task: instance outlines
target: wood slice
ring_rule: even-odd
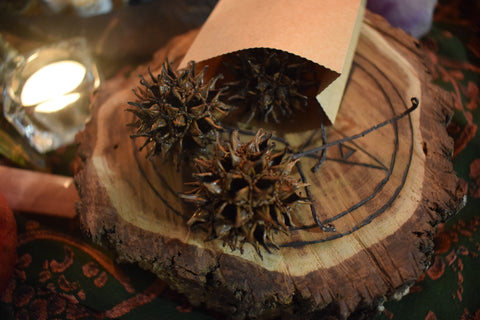
[[[361,318],[372,314],[385,299],[403,294],[426,269],[433,250],[432,238],[437,224],[456,212],[463,205],[464,193],[450,163],[453,142],[445,131],[453,103],[445,92],[431,84],[418,43],[400,30],[392,28],[380,17],[367,12],[363,26],[350,78],[336,123],[326,131],[329,143],[353,136],[400,114],[410,107],[412,96],[420,100],[420,106],[410,114],[365,135],[327,148],[325,160],[315,173],[311,170],[322,160],[322,151],[300,159],[296,175],[310,185],[305,190],[313,204],[300,207],[294,215],[296,228],[274,237],[280,250],[262,251],[263,260],[248,243],[242,252],[222,246],[222,241],[204,241],[206,234],[200,230],[189,231],[185,222],[193,212],[178,197],[188,179],[171,164],[148,160],[138,149],[143,142],[130,139],[132,114],[126,111],[128,102],[137,100],[131,90],[139,85],[137,74],[146,72],[146,66],[139,67],[129,78],[118,77],[103,84],[92,102],[92,118],[83,132],[77,136],[84,165],[75,179],[81,200],[78,209],[84,230],[94,241],[112,246],[121,261],[133,262],[153,272],[189,298],[193,304],[204,304],[233,318],[270,318],[282,315],[289,319],[292,314],[303,317]],[[293,121],[291,126],[316,128],[292,133],[274,131],[279,143],[299,152],[323,145],[321,131],[313,116]],[[149,66],[155,74],[166,58],[177,64],[197,33],[193,31],[176,38],[156,54]],[[335,231],[319,227],[314,220],[315,214],[322,225],[334,225]]]

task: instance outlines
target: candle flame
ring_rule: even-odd
[[[80,95],[79,93],[71,93],[73,94],[64,95],[53,98],[36,106],[35,109],[36,112],[45,113],[52,113],[60,110],[66,107],[72,103],[79,99]]]
[[[24,106],[33,106],[40,103],[58,107],[59,104],[52,101],[60,101],[58,99],[77,88],[83,82],[86,72],[86,67],[77,61],[69,60],[65,60],[48,64],[37,71],[26,81],[21,94],[21,101]],[[52,111],[45,111],[44,107],[39,108],[44,111],[39,111],[38,106],[35,111],[44,112],[54,112]],[[69,99],[67,94],[63,100],[64,102]],[[65,106],[74,101],[74,100],[64,105]]]

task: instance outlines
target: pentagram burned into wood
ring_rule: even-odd
[[[451,98],[432,83],[424,68],[421,51],[410,36],[390,27],[382,18],[367,13],[362,29],[349,82],[334,127],[325,128],[318,124],[318,116],[302,117],[305,130],[275,130],[271,138],[279,149],[286,148],[296,162],[295,178],[309,185],[301,190],[311,203],[296,207],[288,234],[275,233],[275,242],[280,248],[269,253],[261,247],[263,260],[252,245],[244,244],[242,252],[223,246],[222,241],[204,241],[206,232],[189,230],[186,223],[193,210],[178,195],[185,190],[184,182],[192,181],[191,167],[180,165],[179,170],[164,161],[149,161],[146,150],[138,151],[143,142],[130,139],[131,130],[125,125],[133,121],[133,114],[124,111],[126,102],[136,100],[132,91],[138,84],[138,77],[118,77],[104,83],[92,102],[92,119],[78,138],[84,167],[75,178],[81,200],[78,209],[83,229],[95,241],[113,248],[121,261],[138,263],[142,267],[155,273],[196,305],[201,304],[234,318],[271,318],[282,315],[310,318],[329,316],[336,318],[371,315],[382,302],[397,293],[404,292],[427,268],[433,248],[432,236],[436,225],[461,208],[464,192],[453,170],[449,157],[452,144],[444,128],[452,107]],[[196,35],[192,32],[175,39],[157,54],[149,65],[155,75],[167,57],[175,67]],[[240,140],[248,143],[257,132],[255,127],[244,126],[239,129]],[[221,135],[229,136],[238,127],[224,124]],[[133,73],[149,75],[146,65]]]
[[[319,219],[322,210],[315,205],[321,200],[314,196],[310,186],[305,187],[307,196],[311,203],[310,208],[313,221],[309,222],[303,217],[296,216],[301,223],[289,230],[296,232],[307,232],[314,228],[318,228],[331,234],[315,233],[319,238],[306,241],[286,241],[279,246],[284,247],[295,247],[333,240],[349,234],[368,224],[385,211],[398,195],[403,187],[410,165],[409,161],[404,167],[400,169],[403,174],[402,178],[390,193],[385,203],[378,203],[373,211],[369,209],[370,214],[348,229],[340,231],[333,225],[336,221],[358,210],[376,197],[388,183],[395,169],[395,162],[399,146],[399,121],[417,108],[419,103],[417,98],[411,98],[412,107],[408,107],[403,102],[402,107],[408,108],[397,114],[394,105],[388,105],[393,117],[362,132],[347,137],[338,130],[335,133],[345,137],[337,140],[328,142],[325,127],[321,124],[320,129],[309,131],[309,136],[300,148],[294,148],[289,141],[278,136],[272,136],[273,140],[283,145],[281,149],[298,149],[293,154],[293,159],[301,159],[296,164],[297,169],[303,183],[310,185],[310,181],[302,170],[313,160],[317,162],[310,169],[321,179],[323,173],[317,169],[327,162],[334,162],[341,166],[352,166],[359,170],[371,169],[383,171],[384,175],[379,181],[371,186],[363,185],[362,188],[373,190],[363,198],[331,216]],[[393,149],[390,158],[384,162],[374,155],[374,151],[370,152],[354,141],[388,125],[392,127],[394,135]],[[169,202],[161,195],[162,191],[156,188],[144,169],[140,165],[141,161],[137,157],[137,162],[145,180],[150,181],[149,185],[167,207],[174,208],[173,204]],[[167,181],[162,172],[155,170],[157,178],[163,182],[166,189],[174,197],[178,197],[183,190],[175,190]],[[241,135],[248,137],[254,137],[257,131],[240,130]],[[191,218],[191,214],[175,210],[173,211],[187,221]],[[413,146],[413,136],[410,132],[410,140],[409,157],[412,158]],[[362,152],[366,157],[361,157],[357,160],[353,159],[356,152]],[[332,156],[327,156],[327,149],[338,148],[338,152],[328,152]],[[408,123],[405,127],[412,131],[411,119],[407,119]],[[234,131],[239,131],[237,128],[227,128],[227,135]],[[325,196],[321,201],[329,201],[329,197]],[[398,95],[398,101],[403,101],[402,97]],[[386,78],[384,86],[390,82]],[[315,139],[320,135],[322,139]],[[270,243],[271,248],[276,246]],[[132,143],[133,148],[138,147]],[[235,250],[235,245],[230,249]],[[156,166],[153,161],[152,166]],[[133,151],[138,156],[137,152]],[[360,68],[364,67],[354,66]]]
[[[173,190],[171,186],[167,185],[172,194],[196,205],[195,213],[182,214],[189,226],[202,225],[207,227],[208,240],[222,239],[233,250],[238,249],[242,252],[245,241],[253,245],[260,256],[259,243],[270,253],[269,247],[277,247],[273,238],[276,231],[287,231],[287,225],[291,226],[295,203],[304,198],[296,191],[294,177],[288,177],[294,162],[284,162],[288,170],[275,160],[279,156],[269,157],[272,146],[262,150],[268,143],[267,133],[242,130],[244,136],[256,136],[253,141],[242,146],[238,137],[239,128],[233,127],[226,137],[232,137],[232,143],[222,147],[220,122],[214,124],[214,108],[221,109],[224,118],[229,107],[219,100],[223,89],[215,89],[216,77],[204,85],[203,73],[196,75],[193,62],[177,76],[167,61],[163,66],[160,74],[156,77],[149,71],[152,84],[141,77],[141,85],[148,89],[148,93],[136,94],[140,102],[128,102],[137,109],[127,109],[135,115],[134,125],[137,129],[132,138],[145,137],[141,150],[150,142],[155,144],[148,150],[148,159],[155,160],[152,155],[157,154],[163,158],[171,152],[173,142],[182,139],[207,137],[215,129],[217,133],[217,142],[213,154],[217,157],[219,153],[225,154],[224,159],[206,158],[195,158],[195,168],[202,168],[193,175],[197,177],[196,189],[181,195],[184,190]],[[412,97],[412,107],[397,116],[392,106],[393,117],[361,133],[328,143],[324,125],[320,122],[320,129],[313,131],[301,148],[293,152],[293,160],[309,157],[319,160],[312,169],[315,174],[322,163],[335,160],[340,161],[345,165],[355,165],[376,168],[349,160],[356,149],[344,145],[392,123],[395,131],[395,146],[399,142],[396,122],[408,114],[418,106],[418,99]],[[315,206],[318,200],[313,197],[309,186],[305,187],[315,225],[324,231],[336,233],[330,237],[312,242],[331,240],[349,234],[369,223],[389,206],[374,212],[349,230],[339,234],[331,223],[355,211],[375,197],[388,181],[392,173],[393,166],[388,167],[380,162],[386,172],[386,176],[371,195],[323,222],[319,220]],[[181,147],[175,155],[174,167],[178,167],[184,154],[189,158],[195,151],[194,147],[184,152]],[[292,147],[289,142],[277,136],[271,139],[283,142],[282,152],[277,150],[277,155],[283,156],[288,149],[292,154]],[[338,145],[341,159],[327,158],[327,149]],[[304,186],[310,184],[302,169],[302,160],[295,163]],[[321,131],[321,145],[316,148],[314,142],[319,130]],[[312,228],[302,224],[293,229],[306,231]],[[209,145],[201,141],[192,145],[208,149]],[[347,147],[350,151],[346,155],[342,153]],[[285,201],[291,198],[292,202],[287,206]],[[253,87],[249,92],[256,94]],[[305,217],[297,217],[299,222]],[[278,53],[272,52],[274,58]],[[169,203],[165,203],[169,207],[173,206]]]

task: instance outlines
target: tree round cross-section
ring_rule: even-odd
[[[384,299],[406,290],[427,268],[433,249],[434,226],[461,208],[464,193],[449,160],[452,143],[445,130],[445,120],[452,110],[451,100],[445,92],[432,84],[423,66],[422,53],[411,37],[391,27],[380,17],[367,13],[363,24],[350,78],[335,125],[326,128],[313,116],[292,123],[298,127],[290,131],[275,130],[271,138],[279,150],[286,149],[296,163],[291,173],[300,186],[297,191],[309,201],[289,213],[288,232],[273,233],[272,237],[279,248],[256,248],[247,242],[239,251],[218,240],[205,241],[206,231],[188,228],[187,222],[195,210],[178,195],[188,188],[184,183],[192,181],[192,168],[186,165],[174,166],[167,161],[148,159],[145,150],[139,152],[142,141],[129,139],[133,114],[124,111],[126,102],[134,99],[131,89],[137,86],[138,77],[118,77],[104,83],[94,98],[92,105],[92,119],[78,138],[84,167],[75,178],[81,199],[78,209],[83,229],[94,241],[108,245],[115,250],[120,260],[135,263],[155,273],[188,298],[194,304],[201,304],[234,318],[270,318],[286,314],[304,318],[320,318],[327,315],[336,318],[360,317],[371,314]],[[158,52],[149,66],[154,74],[166,59],[179,62],[196,35],[192,32],[178,37]],[[228,123],[221,133],[227,135],[237,129],[242,142],[251,140],[259,129],[240,123],[236,126]],[[146,65],[137,70],[144,74],[148,73]]]

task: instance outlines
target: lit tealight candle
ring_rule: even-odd
[[[33,106],[38,105],[35,110],[38,112],[54,112],[62,109],[78,99],[79,95],[69,93],[74,90],[83,82],[86,72],[86,68],[79,62],[71,60],[66,60],[49,64],[43,67],[30,76],[25,83],[21,93],[21,101],[24,106]]]
[[[27,140],[34,149],[42,154],[73,143],[76,133],[83,129],[90,116],[89,101],[90,95],[100,84],[100,76],[90,54],[86,40],[82,38],[74,38],[39,48],[23,55],[16,53],[9,61],[8,69],[5,70],[3,97],[3,113],[5,117]]]

